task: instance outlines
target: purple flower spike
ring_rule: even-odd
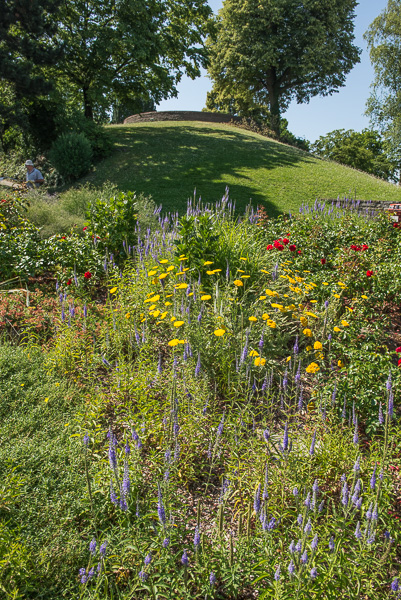
[[[397,577],[396,580],[395,578],[391,584],[391,590],[395,592],[399,590],[399,580]]]
[[[283,450],[286,451],[287,451],[289,443],[288,438],[288,422],[286,422],[285,427],[283,441]]]
[[[358,521],[355,532],[355,536],[357,540],[361,539],[362,535],[362,533],[360,529],[360,522]]]
[[[312,456],[314,455],[316,439],[316,431],[315,429],[313,436],[309,452],[310,456]]]
[[[356,472],[354,473],[359,473],[360,469],[360,456],[358,456],[353,468],[353,470]]]
[[[294,575],[295,571],[295,565],[293,560],[292,559],[288,567],[288,572],[291,578]]]
[[[297,522],[299,526],[301,526],[303,522],[303,518],[302,514],[299,514],[297,518]]]
[[[212,572],[211,571],[209,578],[209,582],[211,586],[214,586],[216,582],[216,577],[214,573]]]
[[[296,542],[292,541],[289,547],[289,551],[292,555],[295,551],[295,543]]]
[[[79,574],[81,578],[80,580],[82,584],[85,584],[87,581],[86,570],[85,568],[81,568],[79,571]]]
[[[306,564],[308,561],[308,555],[306,550],[305,550],[300,559],[301,563]]]
[[[143,570],[139,572],[138,576],[144,583],[148,578],[148,574],[144,571]]]
[[[293,492],[294,497],[297,497],[299,493],[298,488],[296,487],[294,488],[292,494]]]
[[[263,432],[263,436],[266,443],[268,443],[270,435],[269,429],[267,429]]]
[[[274,576],[275,581],[279,581],[280,579],[281,571],[280,564],[277,568],[275,573]]]
[[[83,439],[83,442],[86,447],[88,447],[90,439],[88,434],[86,433]]]
[[[392,387],[392,382],[391,371],[390,369],[389,374],[386,384],[386,387],[387,391],[391,391]]]
[[[310,576],[313,580],[314,579],[316,578],[318,574],[317,569],[318,568],[314,567],[311,569]]]
[[[102,558],[104,558],[106,554],[107,545],[107,541],[106,541],[100,546],[99,553]]]
[[[393,418],[394,406],[394,397],[392,389],[389,394],[388,409],[388,414],[390,418]]]
[[[197,525],[195,529],[194,540],[194,544],[195,550],[199,547],[201,539],[200,536],[199,528]]]
[[[258,514],[259,514],[261,506],[260,491],[261,493],[261,484],[259,483],[258,487],[255,493],[254,500],[254,509],[257,515]]]
[[[182,563],[184,567],[188,567],[189,563],[188,556],[187,558],[187,553],[186,549],[185,549],[183,554],[181,558],[181,563]]]
[[[168,537],[163,540],[162,545],[163,548],[167,548],[169,546],[170,540]]]
[[[158,503],[157,508],[159,520],[162,526],[164,527],[166,523],[166,518],[165,509],[163,503],[162,494],[160,484],[158,484]]]
[[[317,534],[316,534],[312,541],[311,546],[312,550],[315,551],[316,551],[318,544],[318,538]]]
[[[379,410],[379,414],[378,416],[379,424],[383,424],[384,422],[384,418],[382,409],[382,405],[380,401]]]
[[[332,536],[329,541],[329,549],[332,553],[333,552],[335,548],[334,537]]]
[[[353,442],[355,445],[358,444],[359,439],[358,430],[358,420],[356,417],[355,422],[355,427],[354,431]]]
[[[311,523],[310,518],[304,528],[304,532],[305,534],[309,534],[311,532],[312,528],[312,527]]]
[[[152,559],[152,556],[150,552],[149,552],[147,556],[145,557],[144,562],[145,566],[147,566],[151,563]]]
[[[372,490],[374,490],[376,485],[376,472],[377,466],[376,463],[373,471],[372,476],[370,480],[370,486]]]
[[[97,539],[93,538],[90,543],[89,548],[89,552],[94,556],[96,553],[96,549],[97,545],[96,540]]]

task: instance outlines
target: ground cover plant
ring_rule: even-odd
[[[145,228],[131,214],[134,237],[128,238],[118,218],[110,232],[114,252],[109,252],[104,238],[103,203],[83,234],[95,250],[102,243],[101,268],[94,272],[84,256],[76,265],[64,264],[48,286],[30,293],[29,307],[24,296],[11,294],[11,285],[3,285],[0,301],[2,408],[5,419],[1,426],[4,489],[1,504],[3,547],[11,549],[2,565],[1,584],[11,598],[243,598],[397,598],[400,577],[399,486],[400,449],[399,410],[401,347],[398,331],[400,319],[401,231],[383,215],[369,214],[350,202],[303,204],[298,214],[269,219],[263,209],[237,218],[228,194],[212,208],[190,201],[185,216],[159,215]],[[109,206],[125,215],[127,208],[117,200]]]

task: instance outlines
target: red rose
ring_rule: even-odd
[[[396,350],[397,353],[401,353],[401,346],[399,347],[397,347]]]
[[[370,247],[368,245],[364,244],[362,246],[362,250],[366,250]]]
[[[92,275],[89,271],[84,273],[84,278],[89,279],[93,276]]]
[[[399,359],[398,362],[398,366],[401,366],[401,359]]]
[[[280,244],[279,243],[276,247],[276,249],[280,251],[284,250],[284,246]]]
[[[268,244],[270,245],[267,245],[266,250],[269,250],[273,249],[273,245],[272,244]]]
[[[369,270],[366,272],[366,275],[367,277],[371,277],[373,275],[373,271]]]
[[[289,247],[289,249],[292,253],[293,252],[296,250],[296,246],[293,244],[292,243]]]
[[[67,282],[67,285],[71,285],[72,284],[72,280],[70,278]]]
[[[87,226],[85,226],[84,228],[83,226],[83,231],[86,231],[87,230]]]
[[[321,262],[322,265],[326,264],[326,260],[327,259],[323,258],[322,257]]]
[[[398,228],[399,226],[400,225],[396,222],[393,223],[393,228]]]
[[[289,243],[289,239],[288,238],[284,238],[282,241],[283,244],[286,245]]]

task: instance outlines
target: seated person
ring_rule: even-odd
[[[31,188],[38,187],[44,183],[44,179],[40,171],[34,167],[32,160],[26,160],[25,164],[27,171],[26,177],[27,187]]]

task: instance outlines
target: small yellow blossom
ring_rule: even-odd
[[[291,356],[288,356],[286,360],[286,362],[290,362],[291,360]]]
[[[266,313],[265,312],[262,316],[263,321],[264,320],[268,320],[270,318],[268,314]]]
[[[259,357],[254,360],[254,365],[257,366],[264,366],[266,363],[266,359]]]
[[[130,312],[127,312],[125,315],[125,316],[128,320],[130,317]]]
[[[330,283],[324,282],[323,281],[322,285],[328,286],[329,284]]]
[[[156,308],[156,306],[157,305],[153,304],[149,307],[149,312],[150,312]]]
[[[148,274],[149,277],[154,277],[152,276],[156,275],[157,271],[155,270],[151,270],[153,271],[149,271]]]
[[[151,313],[154,318],[157,318],[160,314],[160,310],[156,310]]]
[[[250,275],[242,275],[241,278],[250,278]]]
[[[204,261],[204,266],[210,265],[213,264],[213,261],[206,261],[205,263]]]
[[[170,320],[172,322],[176,321],[176,317],[174,316],[172,316]]]
[[[159,275],[159,279],[161,280],[167,277],[168,275],[168,273],[161,273],[163,274]]]
[[[173,304],[172,303],[168,301],[167,300],[164,304],[165,306],[169,306]]]
[[[349,324],[346,320],[342,320],[341,323],[343,327],[348,327],[349,325]]]
[[[238,288],[239,287],[243,286],[243,282],[240,280],[234,280],[233,284],[234,282],[234,286],[235,284]]]
[[[114,294],[117,290],[117,287],[113,287],[110,291],[110,294]]]
[[[201,296],[201,300],[206,301],[206,300],[210,300],[211,299],[211,295],[206,295],[208,294]]]
[[[209,275],[213,275],[214,273],[214,271],[213,270],[209,270],[205,272]]]
[[[240,260],[246,261],[247,259],[248,258],[242,257],[240,257]]]
[[[312,337],[312,331],[308,328],[307,328],[303,330],[303,334],[308,337]]]
[[[179,344],[181,342],[177,339],[173,339],[168,342],[168,345],[173,347]]]
[[[271,328],[276,328],[276,324],[272,319],[271,321],[270,319],[266,321],[266,324]]]
[[[182,284],[175,285],[176,289],[186,289],[188,288],[188,284],[184,283],[180,283]]]
[[[310,352],[312,350],[312,346],[308,345],[306,348],[306,351]]]
[[[266,296],[261,296],[260,295],[259,300],[264,300],[268,297]]]
[[[167,264],[169,261],[167,259],[163,259],[159,261],[161,265],[162,264]]]
[[[175,320],[174,324],[173,322],[174,327],[179,327],[183,325],[184,323],[184,321],[181,321]]]
[[[338,360],[338,366],[339,368],[343,368],[345,366],[343,362],[340,360]]]
[[[307,311],[305,311],[305,314],[312,317],[317,318],[319,317],[315,314],[311,312]]]
[[[300,320],[301,324],[305,327],[308,325],[308,321],[306,317],[302,316],[301,315]]]
[[[309,364],[307,368],[306,366],[306,372],[309,373],[317,373],[320,369],[319,365],[317,363],[313,362]]]
[[[253,357],[255,356],[259,356],[259,354],[256,350],[252,350],[249,352],[249,356]]]
[[[366,299],[367,299],[369,298],[365,295],[361,295],[361,298]]]
[[[256,320],[258,319],[254,316],[250,316],[249,319],[249,321],[254,322],[258,321]]]
[[[324,359],[324,354],[321,352],[316,352],[315,355],[317,359],[322,360]]]
[[[145,303],[152,302],[150,303],[156,302],[160,299],[160,295],[156,294],[158,295],[152,295],[152,297],[151,298],[147,298],[144,302]]]
[[[336,325],[333,330],[335,331],[333,332],[339,332],[343,331],[338,327]]]
[[[314,345],[314,349],[317,350],[322,350],[323,347],[321,342],[317,341],[315,341]]]
[[[175,266],[173,265],[169,265],[171,266],[167,267],[167,272],[169,272],[175,269]]]
[[[220,328],[216,330],[215,329],[214,334],[218,337],[220,337],[224,335],[225,334],[225,330]]]

